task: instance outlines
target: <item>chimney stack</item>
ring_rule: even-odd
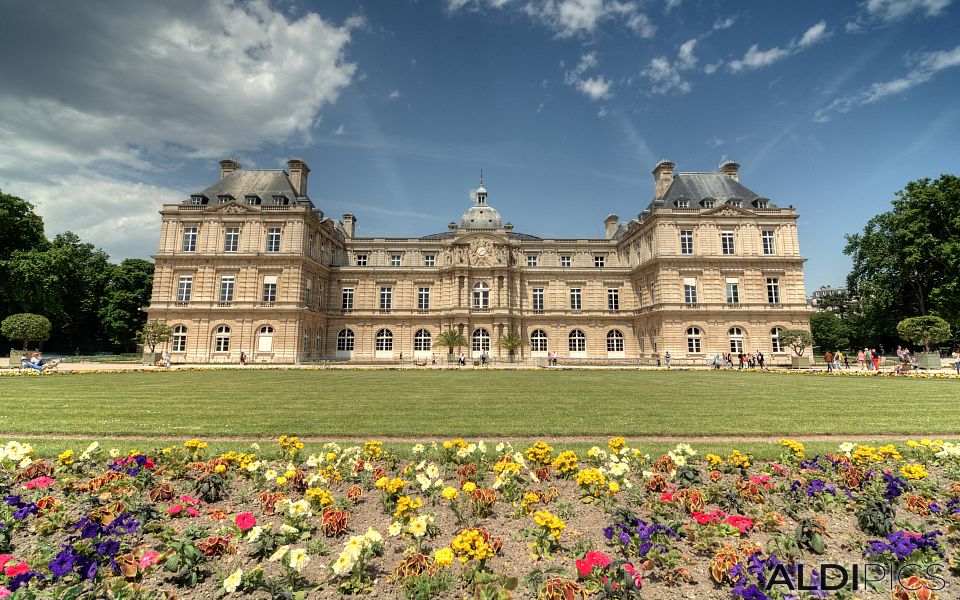
[[[294,189],[298,197],[303,197],[307,196],[307,181],[310,170],[306,163],[301,158],[293,158],[287,162],[289,178]]]
[[[723,162],[719,167],[720,172],[728,176],[735,181],[739,182],[739,173],[740,165],[734,161],[728,161]]]
[[[356,221],[356,217],[351,213],[344,213],[342,218],[343,218],[344,227],[348,238],[353,238],[355,234]]]
[[[612,239],[618,227],[619,223],[619,217],[615,214],[610,214],[604,219],[605,229],[605,239]]]
[[[232,159],[225,159],[220,161],[220,165],[221,169],[220,179],[222,179],[228,175],[233,172],[241,169],[241,165],[236,161]]]
[[[655,196],[654,200],[659,200],[664,197],[673,180],[673,171],[676,165],[672,162],[668,160],[661,160],[655,167],[652,172],[654,177],[655,185]]]

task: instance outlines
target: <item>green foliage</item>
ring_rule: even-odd
[[[203,576],[202,568],[206,558],[193,542],[186,539],[169,541],[166,546],[166,550],[171,552],[164,564],[164,570],[174,574],[174,578],[181,584],[194,588]]]
[[[173,331],[171,327],[165,323],[154,321],[145,324],[143,328],[139,333],[139,341],[150,348],[152,354],[155,350],[156,345],[169,341],[172,335]]]
[[[14,251],[45,247],[47,243],[44,233],[44,228],[42,218],[34,212],[34,205],[18,197],[0,192],[0,260],[4,259]]]
[[[200,498],[205,502],[211,503],[219,501],[223,496],[226,486],[226,481],[221,475],[214,473],[200,479],[195,482],[195,491]]]
[[[499,347],[507,350],[511,354],[520,349],[526,344],[526,340],[518,334],[513,332],[510,332],[500,337],[497,343]]]
[[[678,468],[676,472],[676,482],[683,487],[693,487],[702,483],[702,478],[699,470],[696,466],[687,464]]]
[[[832,312],[819,312],[811,315],[810,320],[811,335],[815,345],[819,346],[822,352],[842,350],[848,348],[849,342],[849,331],[838,315]]]
[[[813,345],[813,337],[809,331],[802,329],[785,329],[781,331],[779,338],[783,344],[793,349],[797,356],[802,356],[806,348]]]
[[[804,518],[799,521],[795,533],[795,539],[799,547],[808,549],[816,554],[823,554],[825,548],[825,544],[824,540],[825,530],[822,524],[817,520],[810,518]]]
[[[435,597],[452,588],[455,579],[449,570],[445,569],[432,574],[424,574],[408,577],[403,580],[403,589],[404,597],[410,600],[428,600]]]
[[[20,313],[8,317],[0,323],[0,330],[6,338],[16,341],[21,341],[23,350],[27,350],[29,341],[45,341],[49,338],[52,326],[49,320],[41,315],[29,313]]]
[[[858,296],[864,320],[874,337],[893,342],[897,336],[896,326],[905,314],[928,314],[951,315],[951,326],[960,326],[960,179],[953,175],[942,175],[938,180],[922,179],[908,183],[892,203],[894,208],[871,219],[860,234],[848,235],[844,252],[852,257],[853,266],[848,278],[848,288]]]
[[[105,332],[111,343],[124,350],[132,349],[137,340],[137,335],[146,322],[146,313],[140,310],[149,305],[152,288],[154,265],[149,261],[141,259],[126,259],[113,269],[105,290],[105,297],[98,313]]]
[[[912,342],[923,344],[926,351],[931,351],[931,345],[949,340],[951,335],[950,323],[939,317],[932,314],[904,319],[897,324],[897,331],[900,336]]]
[[[865,503],[856,513],[858,524],[861,530],[870,535],[877,536],[885,536],[889,534],[893,531],[895,515],[895,511],[891,503],[882,498],[870,498]]]
[[[467,345],[467,341],[463,334],[454,329],[448,329],[448,330],[441,332],[437,337],[433,345],[434,348],[448,348],[448,354],[453,354],[455,348],[460,348]]]

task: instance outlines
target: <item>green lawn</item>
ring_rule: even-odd
[[[960,433],[960,381],[725,372],[603,371],[389,371],[227,370],[199,372],[127,373],[11,378],[0,381],[0,432],[66,434],[93,436],[125,435],[186,437],[223,435],[230,436],[272,437],[282,433],[336,439],[375,436],[483,436],[488,437],[597,436],[599,442],[609,435],[670,435],[680,439],[701,435],[775,435]]]

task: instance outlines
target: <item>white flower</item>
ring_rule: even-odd
[[[426,465],[426,461],[425,460],[421,460],[414,468],[414,470],[418,471],[422,471]]]
[[[677,455],[674,459],[674,462],[676,466],[684,466],[687,464],[687,460],[685,456],[681,455]]]
[[[276,470],[272,469],[268,469],[264,474],[265,478],[268,480],[272,480],[276,478],[278,474]]]
[[[332,565],[332,570],[337,576],[341,576],[348,572],[353,568],[355,561],[353,558],[345,553],[342,553]]]
[[[281,534],[288,535],[294,535],[299,533],[298,529],[287,524],[282,524],[279,530]]]
[[[23,469],[27,467],[33,463],[32,459],[28,456],[24,458],[18,463],[18,468]]]
[[[438,478],[440,474],[439,469],[434,463],[431,463],[426,467],[425,472],[429,478],[434,479]]]
[[[303,548],[297,548],[289,552],[290,559],[289,566],[299,573],[302,573],[304,569],[311,559]]]
[[[232,593],[236,591],[242,582],[242,576],[243,574],[242,569],[238,568],[224,580],[223,584],[224,590],[228,593]]]
[[[119,456],[120,452],[118,448],[114,448],[110,450],[110,456],[115,458]]]
[[[426,534],[426,516],[419,516],[411,520],[408,526],[408,530],[415,538],[419,538]]]
[[[425,451],[425,447],[423,446],[424,445],[419,443],[413,446],[412,453],[415,454],[421,454]]]
[[[254,472],[258,470],[262,465],[261,461],[256,460],[258,461],[253,461],[248,464],[246,468],[247,472]]]
[[[402,530],[402,526],[399,522],[395,521],[389,526],[388,531],[389,535],[393,537],[399,536]]]
[[[477,448],[480,452],[486,454],[487,450],[486,446],[483,440],[480,440],[477,444]]]
[[[846,442],[839,445],[839,449],[847,456],[851,456],[849,455],[855,446],[852,442]]]
[[[288,507],[288,513],[290,516],[295,518],[303,516],[312,516],[312,511],[309,502],[303,499],[291,503]]]
[[[314,467],[314,468],[318,466],[322,460],[322,458],[318,458],[316,455],[312,454],[307,458],[306,464],[310,467]]]
[[[260,446],[258,443],[254,442],[255,443],[251,443],[250,447],[251,449],[259,451],[260,450]]]
[[[246,538],[248,542],[253,542],[258,538],[264,529],[260,526],[255,526],[251,528]]]
[[[290,547],[289,545],[284,545],[280,547],[270,556],[269,561],[274,562],[279,560],[283,558],[283,557],[288,551]]]
[[[418,473],[416,477],[416,481],[420,484],[422,490],[426,490],[430,487],[431,483],[430,478],[422,473]]]
[[[376,543],[382,542],[383,539],[381,534],[376,530],[369,526],[368,529],[364,536],[364,539],[371,544]]]
[[[503,452],[505,445],[503,442],[499,442],[495,448],[495,450],[499,453]]]

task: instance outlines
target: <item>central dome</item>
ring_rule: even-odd
[[[496,229],[501,228],[502,224],[501,216],[497,210],[486,204],[478,204],[467,209],[461,219],[460,227],[466,229]]]

